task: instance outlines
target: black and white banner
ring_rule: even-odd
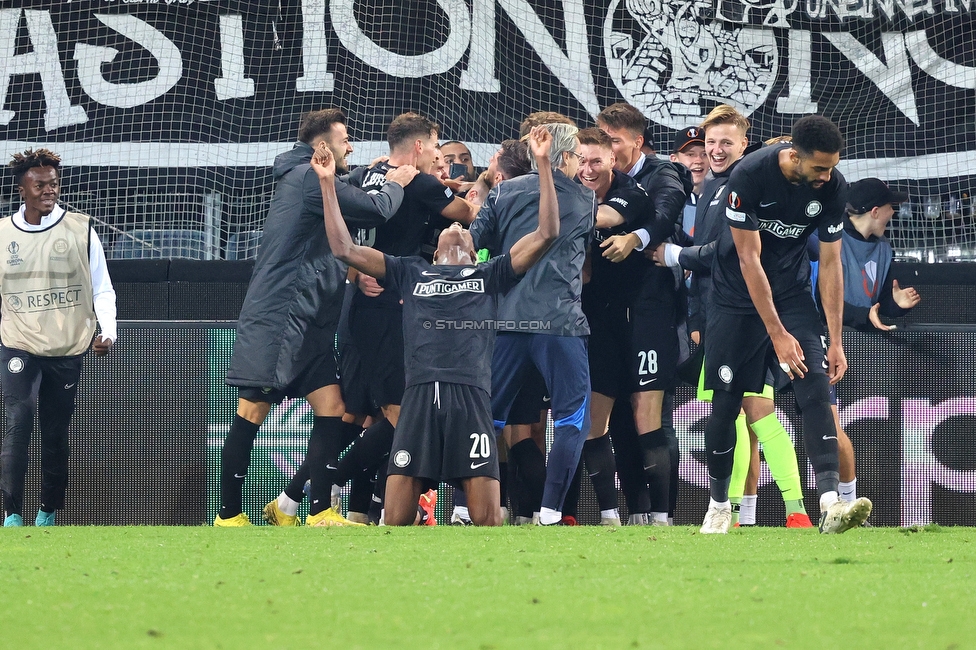
[[[361,143],[352,161],[360,163],[383,151],[385,126],[396,113],[417,109],[443,124],[443,137],[471,142],[477,163],[484,164],[498,141],[513,135],[523,115],[535,110],[558,110],[585,124],[603,107],[623,99],[639,107],[649,119],[660,150],[667,152],[674,130],[697,123],[717,103],[732,103],[752,119],[754,139],[787,133],[796,117],[816,111],[838,122],[848,141],[843,169],[850,179],[873,175],[895,181],[967,177],[976,166],[976,0],[414,0],[277,0],[258,2],[171,0],[13,1],[0,3],[0,139],[3,155],[40,143],[55,146],[71,165],[137,167],[264,167],[293,141],[299,115],[308,110],[337,103],[349,112],[354,135]]]

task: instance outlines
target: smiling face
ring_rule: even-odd
[[[708,170],[708,158],[705,152],[705,146],[700,144],[689,144],[680,151],[670,155],[672,162],[678,162],[687,168],[690,172],[695,186],[699,187],[703,181]]]
[[[335,160],[336,166],[336,173],[341,174],[348,172],[347,157],[353,152],[353,148],[350,142],[348,132],[344,123],[333,123],[328,133],[324,136],[324,140],[331,151]]]
[[[579,147],[582,157],[579,164],[577,175],[583,185],[592,190],[599,196],[603,195],[612,182],[612,175],[615,162],[615,157],[611,148],[597,144],[584,144]]]
[[[725,171],[744,154],[748,141],[744,132],[738,127],[733,124],[718,124],[707,127],[705,135],[705,152],[710,168],[715,175]]]
[[[29,223],[40,224],[40,218],[48,215],[52,212],[58,201],[60,192],[60,175],[54,167],[46,166],[32,168],[25,172],[18,189],[21,198],[25,205],[25,217]]]
[[[806,184],[815,189],[819,189],[830,180],[833,170],[840,161],[840,154],[815,151],[808,155],[802,153],[794,149],[789,149],[790,158],[795,164],[793,176],[790,180],[795,183]]]

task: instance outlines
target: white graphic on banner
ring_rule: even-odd
[[[728,27],[716,21],[703,21],[700,12],[711,9],[711,3],[691,0],[658,2],[651,0],[614,0],[607,14],[604,30],[604,49],[610,76],[625,99],[640,109],[651,120],[676,130],[701,121],[705,102],[730,103],[748,116],[764,103],[775,80],[778,61],[774,32],[769,29]],[[629,23],[639,29],[628,32],[617,31],[616,25]]]

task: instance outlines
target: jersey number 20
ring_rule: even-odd
[[[472,444],[469,456],[473,459],[484,458],[490,458],[490,454],[491,448],[489,434],[483,434],[474,433],[470,435]]]

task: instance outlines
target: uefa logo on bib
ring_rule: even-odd
[[[411,457],[410,453],[405,450],[400,450],[395,453],[393,459],[394,465],[399,468],[404,468],[408,466],[411,461]]]

